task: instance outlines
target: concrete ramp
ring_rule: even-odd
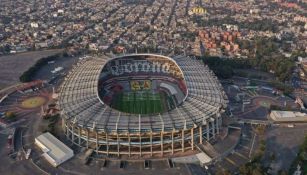
[[[212,162],[212,158],[210,157],[206,154],[202,152],[197,154],[196,155],[199,160],[201,165],[204,166],[210,164]]]
[[[197,144],[197,148],[200,149],[198,150],[208,155],[209,157],[214,158],[218,157],[219,155],[219,154],[215,149],[209,142],[206,142],[202,144]]]

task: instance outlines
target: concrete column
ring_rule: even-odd
[[[202,125],[200,125],[199,128],[199,141],[201,145],[202,143]]]
[[[62,118],[62,127],[65,132],[66,130],[66,122],[64,118]]]
[[[72,133],[71,138],[72,143],[74,144],[74,123],[72,126],[72,130],[71,128],[72,132],[70,133]]]
[[[117,150],[118,158],[120,155],[120,149],[119,138],[119,134],[117,132]]]
[[[184,136],[185,134],[183,129],[182,132],[182,144],[181,142],[182,146],[182,152],[184,152],[185,151],[185,147],[184,142],[185,140]]]
[[[191,128],[191,147],[193,151],[194,149],[194,128]]]
[[[171,134],[172,142],[172,146],[171,144],[172,148],[172,154],[174,154],[174,131],[173,130]]]
[[[211,140],[210,139],[210,122],[208,119],[206,122],[206,129],[207,141]]]
[[[89,148],[89,130],[87,128],[86,132],[87,130],[87,148]]]
[[[66,137],[69,141],[69,124],[67,122],[66,129]]]
[[[108,137],[108,133],[106,131],[106,143],[107,153],[107,157],[109,154],[109,146]]]
[[[142,155],[142,144],[141,140],[142,140],[141,134],[140,133],[139,138],[140,152],[140,158]]]
[[[80,147],[81,145],[81,129],[82,128],[78,127],[78,136],[79,134],[78,143]]]
[[[151,145],[150,148],[151,152],[151,156],[153,156],[153,148],[152,135],[152,131],[150,134],[150,141]]]
[[[99,140],[98,133],[96,130],[96,152],[98,155],[99,147],[99,143],[98,145]]]
[[[221,117],[217,117],[216,120],[216,133],[219,134],[219,118]]]
[[[211,129],[213,136],[214,139],[215,137],[215,128],[216,130],[215,125],[215,121],[213,121],[211,122],[212,126],[212,129]]]
[[[129,158],[131,155],[131,142],[130,133],[128,133],[128,139],[129,145],[128,149],[129,153]]]
[[[161,142],[161,154],[163,157],[163,132],[161,132],[160,140]]]

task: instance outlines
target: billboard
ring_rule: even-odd
[[[151,88],[151,81],[149,80],[134,80],[130,81],[130,84],[131,90],[135,91],[144,90],[150,90]]]

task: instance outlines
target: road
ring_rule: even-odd
[[[24,155],[22,150],[21,137],[21,129],[18,129],[16,132],[15,142],[16,146],[16,155],[17,155],[15,159],[9,158],[8,154],[7,156],[7,150],[8,152],[6,145],[8,134],[4,132],[3,131],[0,135],[0,174],[3,175],[23,175],[28,174],[35,175],[39,175],[42,173],[35,167],[34,167],[32,163],[24,158]]]

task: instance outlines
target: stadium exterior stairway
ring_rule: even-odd
[[[206,154],[214,160],[219,157],[219,154],[215,149],[209,142],[205,141],[205,142],[201,144],[199,142],[196,146],[198,150]]]

